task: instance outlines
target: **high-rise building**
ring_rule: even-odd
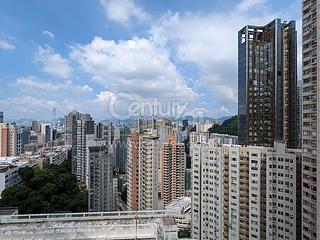
[[[24,146],[30,142],[30,136],[31,132],[30,128],[23,127],[19,127],[17,130],[16,142],[16,146],[17,156],[24,153]]]
[[[92,121],[90,116],[90,118],[89,119],[79,120],[77,120],[76,131],[76,154],[72,160],[73,162],[74,160],[75,168],[75,174],[77,178],[78,181],[82,183],[88,183],[86,182],[87,170],[87,160],[86,162],[87,153],[86,155],[87,149],[87,142],[95,139],[94,126],[94,121]],[[74,147],[73,145],[72,148]]]
[[[285,144],[277,143],[274,148],[267,151],[266,180],[267,185],[266,192],[266,229],[267,239],[293,239],[301,240],[301,236],[301,188],[301,151],[286,149]]]
[[[247,26],[238,32],[238,105],[239,127],[239,144],[243,145],[266,146],[273,146],[275,140],[286,141],[289,148],[296,148],[298,140],[297,131],[297,103],[296,99],[297,91],[297,35],[294,21],[281,23],[281,19],[276,19],[265,26]]]
[[[36,133],[37,134],[41,132],[41,122],[39,121],[32,121],[32,131]]]
[[[302,148],[302,107],[302,101],[303,85],[301,79],[297,84],[297,124],[298,128],[297,132],[298,138],[298,148]]]
[[[115,167],[119,172],[121,174],[125,174],[127,170],[126,166],[127,164],[127,137],[130,133],[130,129],[126,126],[125,125],[123,126],[117,127],[114,138],[114,145],[115,151],[114,149],[115,155]]]
[[[72,162],[72,173],[76,175],[77,169],[77,159],[76,161],[77,155],[77,131],[78,133],[77,122],[79,120],[86,122],[84,121],[92,121],[91,115],[87,114],[83,114],[76,111],[73,111],[68,114],[64,119],[64,128],[65,132],[64,135],[64,139],[65,145],[71,145],[72,147],[72,154],[71,152],[72,159],[71,164]],[[90,131],[94,133],[94,130]]]
[[[51,139],[51,124],[47,123],[41,123],[40,131],[39,136],[40,136],[39,138],[40,142],[38,143],[43,144],[44,144],[48,143]]]
[[[320,72],[318,67],[319,63],[319,44],[318,40],[319,32],[320,3],[319,0],[302,0],[302,75],[303,84],[302,95],[302,147],[303,151],[302,168],[302,224],[301,228],[302,234],[302,239],[315,240],[320,238],[320,189],[319,185],[320,181],[320,136],[319,132],[320,128],[320,112],[319,107],[320,99],[319,74]]]
[[[4,123],[4,113],[2,112],[0,112],[0,123]]]
[[[300,192],[301,186],[301,150],[287,149],[284,143],[276,142],[273,147],[246,146],[221,144],[221,138],[211,139],[206,143],[197,143],[193,145],[192,154],[193,161],[192,192],[192,238],[197,239],[223,239],[227,240],[264,239],[289,239],[298,240],[301,231],[298,227],[300,223],[301,215],[298,208],[301,204]]]
[[[162,182],[162,188],[161,193],[164,204],[165,207],[171,202],[184,195],[185,193],[185,179],[186,163],[186,159],[185,148],[184,143],[177,143],[174,136],[169,136],[167,142],[164,143],[162,147],[162,155],[161,159],[162,163],[162,179],[161,184]]]
[[[0,123],[0,157],[16,156],[17,154],[17,137],[16,133],[17,129],[16,125],[12,124],[8,124]]]
[[[113,208],[113,171],[112,160],[113,162],[112,154],[108,153],[108,147],[106,141],[96,140],[88,140],[87,144],[86,157],[86,161],[88,166],[87,175],[88,201],[88,211],[103,212],[115,210]]]
[[[148,135],[138,134],[132,134],[128,136],[127,170],[128,178],[128,186],[127,199],[128,210],[139,210],[158,209],[158,175],[160,159],[160,146],[159,139]]]
[[[220,143],[219,139],[210,139],[208,143],[194,143],[192,151],[192,230],[192,238],[200,240],[204,239],[215,240],[223,239],[223,157],[222,146]]]

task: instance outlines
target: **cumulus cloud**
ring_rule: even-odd
[[[148,14],[141,8],[137,6],[136,5],[133,0],[100,0],[100,2],[105,12],[107,19],[123,24],[128,24],[130,19],[136,19],[140,21],[146,20],[148,18]]]
[[[254,7],[260,6],[267,2],[267,0],[242,0],[237,7],[237,10],[241,12],[246,12]]]
[[[20,77],[16,79],[15,84],[20,90],[30,91],[34,90],[36,91],[41,90],[46,92],[61,91],[63,90],[68,91],[69,95],[72,92],[86,93],[90,93],[94,90],[89,86],[87,84],[82,86],[83,85],[77,85],[73,84],[71,80],[66,80],[62,82],[54,81],[43,80],[38,78],[34,76],[27,76],[23,77]]]
[[[24,77],[21,77],[17,78],[15,83],[17,87],[22,88],[43,90],[50,91],[54,91],[63,89],[71,82],[61,83],[56,83],[47,81],[43,81],[33,76],[28,76]]]
[[[90,86],[86,85],[82,85],[84,86],[79,86],[79,90],[82,92],[87,93],[88,92],[92,92],[93,90]]]
[[[127,92],[145,98],[165,98],[169,99],[184,98],[193,99],[196,95],[190,87],[189,88],[175,65],[170,60],[170,56],[167,50],[158,46],[150,40],[142,38],[135,38],[131,40],[117,42],[95,37],[92,42],[85,45],[78,44],[73,46],[70,55],[71,58],[80,65],[80,68],[91,76],[93,80],[99,83],[107,89],[113,92]]]
[[[102,104],[107,104],[115,98],[115,96],[113,92],[107,91],[103,91],[98,94],[97,95],[96,101]]]
[[[43,71],[56,77],[65,79],[71,77],[73,70],[71,66],[69,64],[68,60],[64,59],[60,54],[54,52],[54,50],[48,45],[44,47],[39,46],[35,57],[35,62],[40,63],[42,71]]]
[[[51,39],[51,40],[54,39],[55,35],[51,32],[46,30],[42,32],[43,34],[44,35]]]
[[[0,39],[0,51],[1,49],[8,50],[13,50],[15,49],[15,45],[14,44],[9,42],[9,41],[4,39]]]
[[[14,97],[8,98],[4,100],[0,100],[0,106],[5,109],[10,109],[10,112],[15,111],[30,114],[41,111],[41,110],[46,109],[52,109],[52,107],[56,107],[57,106],[57,102],[55,100],[51,100],[36,98],[32,96],[23,96],[21,97]]]
[[[266,24],[274,19],[276,16],[266,12],[250,14],[243,10],[256,7],[264,1],[241,1],[238,6],[228,12],[214,12],[209,14],[191,13],[174,13],[168,12],[150,29],[151,39],[160,45],[165,47],[170,46],[176,55],[176,59],[184,63],[189,63],[193,64],[199,68],[199,78],[194,80],[194,89],[200,89],[208,92],[207,97],[220,106],[228,104],[233,106],[232,111],[236,111],[237,97],[237,32],[245,26],[251,24],[259,25]]]

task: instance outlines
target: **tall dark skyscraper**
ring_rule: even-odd
[[[265,26],[247,26],[238,32],[238,100],[239,130],[239,144],[262,146],[273,146],[275,140],[281,140],[286,141],[289,148],[296,148],[298,143],[297,110],[297,35],[294,21],[286,22],[282,23],[280,19],[276,19]]]
[[[4,121],[4,113],[2,112],[0,112],[0,123],[3,123]]]

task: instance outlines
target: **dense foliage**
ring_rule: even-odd
[[[182,229],[178,231],[178,238],[190,238],[191,237],[191,233],[189,229]]]
[[[63,212],[78,212],[87,211],[87,190],[78,187],[75,176],[70,173],[70,161],[66,161],[60,166],[51,165],[43,170],[34,170],[30,167],[22,168],[18,171],[23,181],[19,186],[7,188],[2,193],[0,203],[0,207],[18,207],[19,213],[26,214],[44,213]]]
[[[238,134],[238,116],[235,116],[231,118],[224,121],[222,125],[220,125],[216,124],[212,126],[209,130],[209,132],[213,133],[226,134],[233,135],[237,136]]]

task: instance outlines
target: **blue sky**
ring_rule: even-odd
[[[196,114],[200,112],[209,116],[218,117],[237,113],[237,31],[247,24],[265,24],[277,17],[287,20],[296,20],[298,32],[301,32],[300,0],[161,0],[156,1],[144,0],[81,0],[73,1],[57,0],[53,1],[31,0],[27,1],[9,0],[0,0],[0,111],[4,111],[7,119],[29,118],[40,119],[51,119],[52,107],[57,108],[57,114],[61,116],[74,109],[91,113],[97,118],[109,118],[112,114],[109,108],[111,103],[118,108],[117,112],[127,112],[128,103],[121,104],[119,93],[130,94],[130,100],[146,103],[154,101],[165,102],[180,102],[186,105],[186,114]]]

